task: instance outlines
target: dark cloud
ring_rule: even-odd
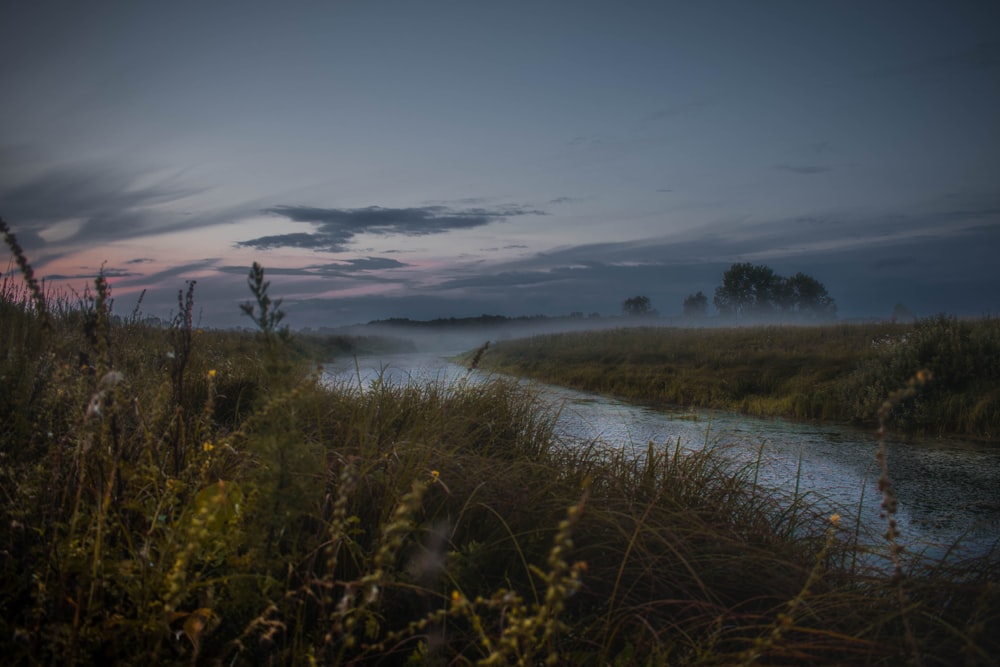
[[[819,165],[795,165],[782,164],[774,166],[775,169],[803,175],[812,175],[827,172],[832,170],[832,168]]]
[[[60,281],[73,280],[85,280],[89,281],[97,278],[97,273],[93,272],[86,272],[75,274],[47,274],[44,276],[46,280]],[[104,268],[101,271],[105,278],[123,278],[137,275],[134,273],[126,270],[109,268]]]
[[[134,259],[128,260],[124,263],[128,265],[137,264],[148,263],[154,261],[149,258],[136,258]]]
[[[305,232],[265,236],[235,244],[241,247],[251,247],[263,250],[286,247],[302,248],[335,252],[346,250],[347,242],[353,237],[353,233],[334,233],[330,232],[319,234],[313,234]]]
[[[404,268],[410,265],[392,259],[380,257],[367,257],[346,260],[337,262],[299,267],[284,267],[264,268],[267,275],[299,276],[306,277],[334,277],[359,278],[369,281],[383,281],[382,277],[368,273],[371,272]],[[235,274],[247,274],[249,269],[245,266],[228,266],[218,267],[219,272]]]
[[[408,266],[408,265],[393,259],[377,257],[367,257],[347,260],[342,264],[333,264],[327,266],[346,266],[353,270],[357,270],[362,271],[401,268]]]
[[[474,275],[448,280],[438,285],[438,289],[448,290],[452,289],[477,288],[495,290],[501,290],[520,287],[536,287],[541,284],[562,281],[580,277],[579,269],[570,267],[557,267],[547,271],[509,271],[490,274],[484,274]]]
[[[148,287],[172,285],[183,286],[184,280],[177,280],[187,274],[216,269],[219,258],[207,258],[196,260],[147,275],[133,274],[126,280],[116,284],[125,287]],[[248,267],[243,270],[248,272]]]
[[[83,161],[51,165],[37,170],[17,183],[0,191],[0,208],[16,232],[21,243],[30,251],[45,248],[50,252],[55,248],[69,248],[82,245],[92,246],[107,242],[153,234],[204,227],[220,220],[196,216],[175,215],[164,211],[161,205],[182,200],[205,190],[181,185],[177,176],[157,174],[149,170],[128,169],[100,161]],[[72,220],[76,225],[72,232],[50,243],[44,240],[45,232]]]
[[[619,314],[623,300],[637,294],[647,295],[658,310],[666,316],[678,314],[685,297],[700,290],[710,296],[730,264],[743,260],[767,265],[783,276],[802,271],[823,282],[837,301],[841,317],[888,316],[894,304],[901,301],[921,316],[942,312],[975,315],[1000,312],[1000,278],[993,269],[995,248],[1000,247],[1000,225],[995,198],[966,199],[908,216],[825,212],[810,216],[766,220],[740,219],[722,221],[665,237],[622,242],[568,246],[499,263],[457,262],[445,274],[426,281],[400,261],[382,256],[361,257],[292,268],[267,268],[267,275],[274,278],[272,294],[284,298],[292,326],[338,325],[392,317],[423,319],[491,313],[507,315],[562,314],[575,311]],[[220,266],[212,259],[142,278],[128,277],[115,285],[161,283],[162,290],[147,297],[144,307],[176,308],[176,291],[184,286],[178,275],[208,268],[221,274],[218,278],[199,280],[198,293],[205,301],[225,285],[229,299],[209,315],[240,324],[237,302],[245,301],[247,266]],[[318,286],[323,290],[345,291],[334,298],[314,298]],[[366,294],[361,285],[379,286],[378,294]]]
[[[363,233],[386,235],[422,236],[478,227],[521,215],[546,215],[542,211],[516,206],[492,208],[474,208],[458,209],[442,206],[431,206],[404,208],[387,208],[376,206],[354,209],[323,208],[284,205],[265,209],[264,212],[279,215],[295,222],[307,223],[315,226],[317,231],[310,233],[301,232],[266,236],[238,243],[239,246],[267,249],[282,247],[293,247],[335,252],[343,251],[354,237]]]
[[[746,261],[769,265],[779,274],[809,273],[825,284],[838,302],[842,317],[888,316],[894,303],[902,302],[919,311],[921,316],[942,312],[973,315],[1000,311],[1000,279],[992,269],[994,249],[1000,241],[1000,225],[946,226],[938,215],[910,216],[898,222],[895,234],[888,234],[880,217],[845,218],[842,226],[808,227],[791,237],[787,219],[756,223],[727,223],[705,235],[569,247],[496,266],[492,273],[480,269],[439,283],[433,288],[445,298],[479,298],[480,308],[488,304],[530,312],[560,313],[575,310],[615,314],[624,298],[639,293],[649,296],[654,306],[667,315],[678,313],[685,296],[700,290],[710,295],[733,262]],[[864,229],[879,229],[867,238]]]
[[[500,247],[489,247],[479,249],[483,252],[498,252],[502,250],[514,250],[527,249],[528,247],[527,245],[519,244],[510,244]]]

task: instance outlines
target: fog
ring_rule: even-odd
[[[794,317],[748,318],[738,321],[726,318],[712,317],[699,318],[642,316],[636,317],[579,317],[575,316],[506,318],[501,316],[484,315],[476,318],[456,318],[427,321],[396,319],[337,327],[324,327],[317,329],[302,329],[308,334],[390,338],[412,342],[412,351],[428,353],[453,354],[479,348],[484,344],[548,334],[630,328],[706,328],[768,326],[814,326],[833,322],[848,323],[862,320],[848,320],[810,321]]]
[[[567,318],[514,319],[490,322],[478,318],[465,320],[425,322],[381,322],[318,330],[322,334],[333,334],[351,336],[374,336],[412,341],[415,351],[425,353],[452,354],[480,348],[483,344],[548,334],[642,327],[675,327],[679,325],[678,321],[655,318]]]

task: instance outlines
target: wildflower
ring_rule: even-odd
[[[208,371],[208,377],[209,379],[213,379],[216,377],[217,371],[214,369],[212,369]]]
[[[440,472],[437,470],[431,470],[430,473],[432,479],[432,483],[439,481],[440,476]]]
[[[830,516],[830,521],[834,527],[839,526],[840,521],[842,516],[838,513],[834,513],[834,514]]]
[[[205,441],[203,444],[203,451],[206,452],[211,452],[214,448],[214,444],[210,441]]]

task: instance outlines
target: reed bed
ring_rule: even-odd
[[[167,329],[109,315],[110,289],[101,278],[79,304],[41,302],[7,275],[0,289],[0,411],[0,648],[7,664],[403,665],[554,665],[990,664],[1000,647],[1000,598],[996,555],[965,562],[932,562],[903,554],[896,577],[858,568],[850,523],[817,503],[789,512],[786,501],[757,486],[752,466],[734,471],[722,451],[692,452],[654,442],[639,456],[600,447],[567,447],[553,436],[554,415],[543,411],[530,391],[508,380],[414,386],[377,382],[369,389],[328,385],[263,308],[278,308],[255,292],[258,335],[199,330],[192,321],[194,289],[179,293],[178,314]]]
[[[1000,319],[961,320],[943,315],[908,323],[829,324],[814,326],[766,326],[719,328],[648,327],[549,335],[501,342],[485,351],[478,363],[484,368],[638,401],[731,410],[759,416],[782,416],[796,419],[846,421],[875,425],[882,402],[890,392],[903,385],[919,369],[928,369],[935,379],[919,395],[895,407],[887,419],[892,428],[935,435],[954,434],[990,439],[1000,438]]]

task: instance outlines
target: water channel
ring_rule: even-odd
[[[833,424],[816,424],[777,419],[761,419],[728,412],[648,407],[555,386],[530,382],[546,405],[557,412],[556,433],[563,442],[600,443],[644,451],[649,445],[690,448],[720,447],[735,465],[760,461],[757,478],[761,486],[805,497],[819,509],[859,520],[872,541],[884,530],[878,489],[877,436],[873,431]],[[956,439],[907,439],[890,435],[886,443],[890,476],[899,501],[897,518],[907,550],[940,556],[957,543],[956,555],[980,555],[996,545],[1000,539],[1000,445]],[[449,363],[444,356],[414,353],[376,358],[342,359],[326,366],[327,381],[367,387],[376,377],[391,383],[426,382],[485,381],[490,375]]]

